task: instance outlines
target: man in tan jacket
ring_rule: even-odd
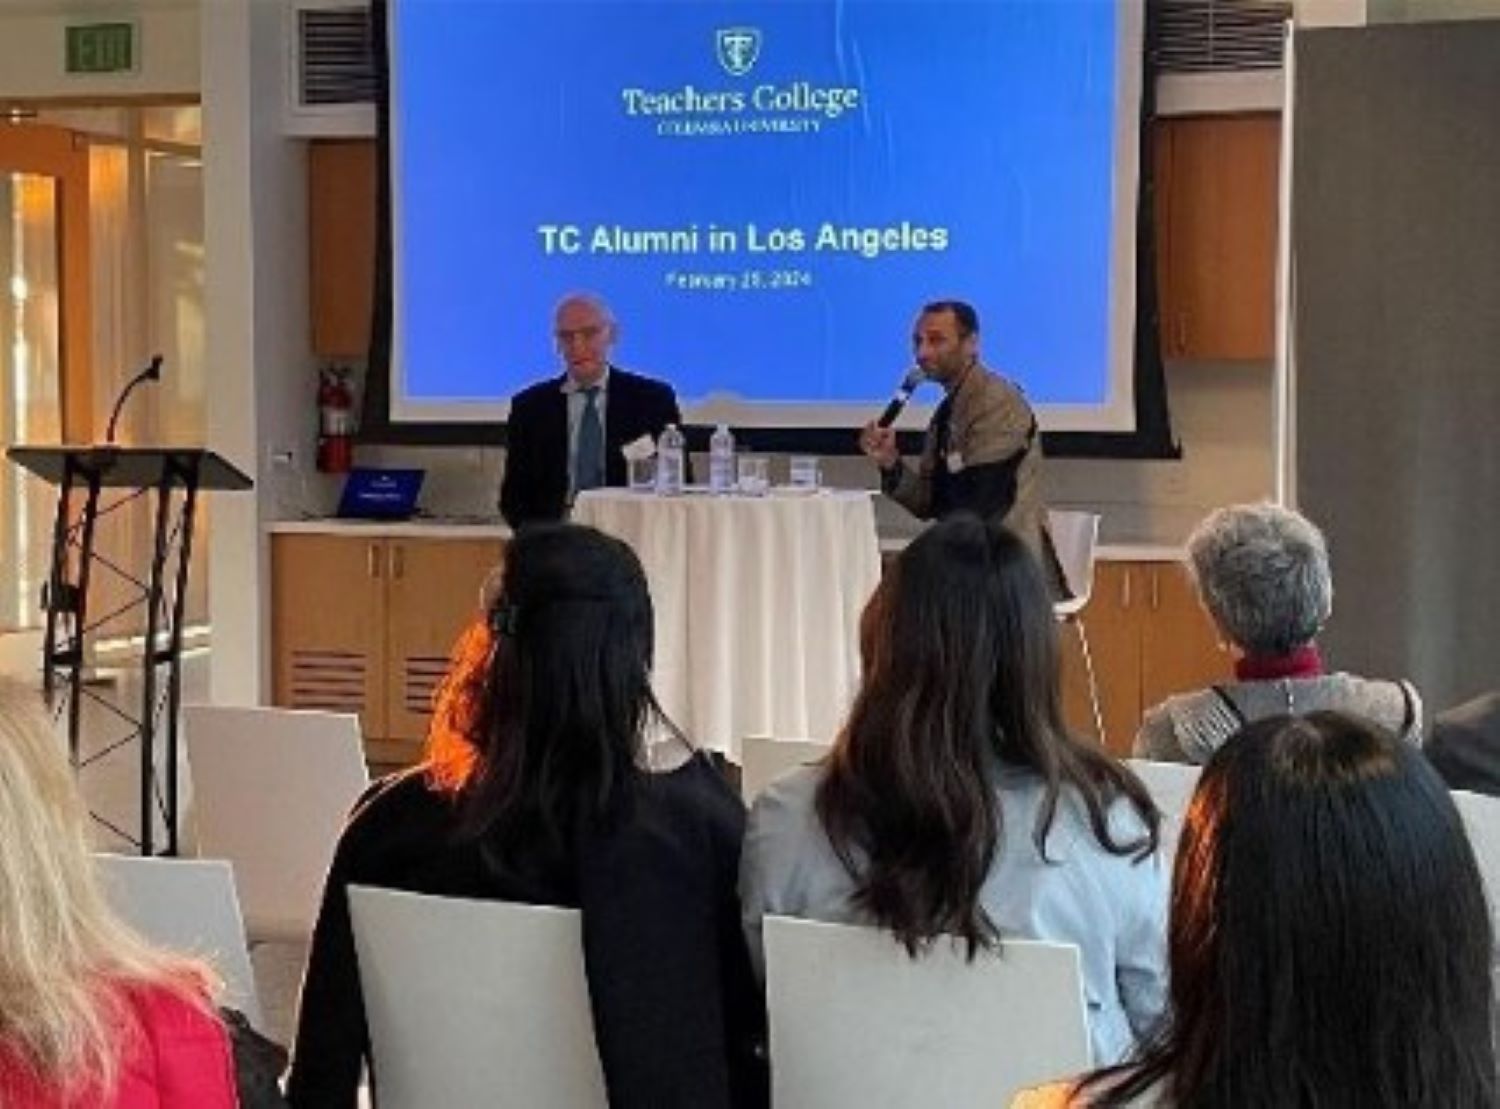
[[[946,300],[924,305],[915,323],[912,342],[916,361],[928,379],[940,384],[947,395],[933,415],[915,471],[900,459],[895,431],[872,422],[861,431],[860,449],[880,466],[883,490],[920,519],[937,519],[957,511],[969,511],[987,519],[996,519],[1032,547],[1050,578],[1056,579],[1055,563],[1045,533],[1045,510],[1039,492],[1040,435],[1033,411],[1018,387],[984,366],[979,359],[979,321],[974,307],[962,301]]]

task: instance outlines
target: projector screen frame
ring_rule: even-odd
[[[1140,93],[1136,188],[1133,393],[1135,431],[1043,431],[1043,453],[1050,457],[1119,458],[1170,460],[1181,458],[1181,449],[1173,437],[1160,349],[1154,242],[1154,179],[1150,124],[1155,115],[1155,48],[1159,28],[1152,4],[1142,14]],[[505,423],[477,421],[413,421],[392,419],[391,375],[394,295],[388,28],[389,0],[372,0],[370,11],[372,46],[377,83],[377,217],[373,309],[358,442],[371,444],[426,446],[504,446],[507,440]],[[756,451],[810,453],[832,456],[859,454],[855,427],[746,427],[735,431],[742,443]],[[711,428],[691,425],[685,429],[690,449],[705,450]],[[899,435],[902,452],[917,453],[923,432],[909,429]]]

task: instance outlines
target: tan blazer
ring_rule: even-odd
[[[1019,456],[1014,500],[1001,510],[1000,522],[1026,542],[1047,566],[1042,536],[1045,526],[1045,509],[1040,492],[1041,441],[1032,409],[1018,386],[978,363],[962,379],[952,397],[946,457],[939,458],[937,418],[928,427],[921,456],[914,471],[903,462],[886,475],[885,491],[920,519],[930,519],[937,514],[933,501],[933,476],[938,467],[947,467],[951,475],[972,467],[1001,463]],[[970,507],[958,504],[947,506],[949,511]]]

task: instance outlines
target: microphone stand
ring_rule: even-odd
[[[90,451],[96,464],[104,470],[112,466],[117,453],[115,442],[118,421],[126,400],[137,387],[147,381],[160,381],[163,355],[155,354],[149,364],[129,381],[118,396],[107,425],[105,444]],[[42,600],[44,608],[60,604],[74,621],[73,637],[81,639],[85,633],[77,623],[81,602],[80,592],[87,589],[87,576],[85,572],[81,586],[67,586],[62,598],[50,597],[50,584],[43,586]],[[96,664],[93,641],[89,640],[82,645],[82,661],[78,668],[77,683],[88,685],[115,684],[115,678],[99,669]],[[94,485],[87,514],[93,514],[92,502],[97,498],[97,485]],[[148,653],[153,649],[153,645],[147,643]]]
[[[160,353],[152,357],[148,366],[133,377],[122,390],[114,406],[107,425],[105,443],[112,446],[115,442],[117,424],[126,400],[139,385],[146,381],[156,382],[160,380],[163,357]]]

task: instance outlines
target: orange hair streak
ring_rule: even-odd
[[[461,790],[475,770],[479,757],[474,735],[480,725],[490,662],[495,645],[493,634],[482,617],[477,616],[458,636],[451,653],[448,672],[434,694],[432,715],[424,751],[426,774],[436,788],[452,791]]]

